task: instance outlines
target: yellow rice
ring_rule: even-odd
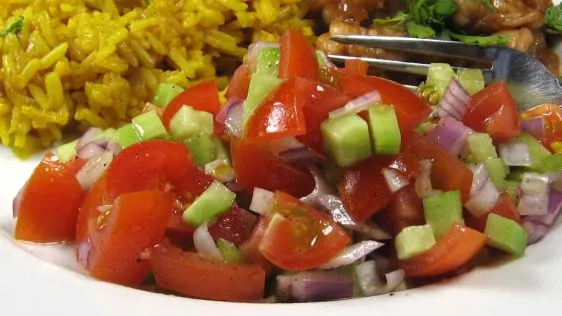
[[[143,0],[0,0],[0,32],[22,15],[24,25],[17,34],[11,33],[0,40],[0,138],[3,145],[9,146],[18,157],[27,157],[59,140],[66,130],[83,129],[89,126],[118,127],[140,112],[145,102],[151,100],[159,82],[170,82],[186,87],[198,81],[216,76],[224,65],[225,69],[241,60],[250,41],[262,40],[275,41],[287,27],[296,27],[309,37],[313,36],[310,22],[303,19],[307,11],[306,0],[150,0],[147,6]],[[226,77],[219,76],[219,85],[226,86]]]

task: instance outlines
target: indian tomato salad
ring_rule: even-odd
[[[288,30],[278,43],[254,43],[225,93],[227,104],[221,105],[216,81],[206,81],[184,90],[172,84],[161,84],[152,104],[129,124],[115,130],[89,129],[81,138],[46,154],[14,201],[15,239],[36,243],[73,242],[79,263],[96,279],[134,287],[153,285],[160,291],[201,299],[255,302],[266,300],[279,302],[332,300],[389,293],[464,272],[495,254],[524,255],[526,247],[544,237],[562,207],[562,110],[557,105],[543,104],[521,114],[505,83],[495,82],[485,86],[480,70],[454,71],[448,64],[432,64],[422,89],[417,94],[394,82],[367,74],[367,64],[350,59],[343,68],[336,68],[297,31]]]

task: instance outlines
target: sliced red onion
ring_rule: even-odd
[[[205,164],[204,169],[207,174],[212,176],[216,180],[222,183],[228,183],[235,180],[234,170],[230,165],[229,160],[220,158]]]
[[[112,140],[110,140],[107,145],[106,148],[106,150],[111,152],[115,155],[114,156],[120,153],[123,149],[121,145],[116,142]]]
[[[352,113],[358,113],[362,111],[367,110],[370,106],[375,104],[381,102],[381,98],[378,91],[373,91],[350,101],[344,106],[335,110],[331,111],[329,114],[329,118],[334,118],[346,115]]]
[[[313,164],[317,165],[321,164],[326,161],[326,157],[307,147],[300,147],[286,150],[280,153],[279,157],[286,163],[293,166],[300,167],[304,166],[308,164]]]
[[[397,290],[404,281],[405,277],[405,272],[402,270],[396,270],[385,274],[387,282],[384,285],[377,273],[376,261],[370,260],[362,263],[356,266],[357,279],[362,292],[364,296],[371,296],[385,294]]]
[[[243,129],[244,114],[243,103],[237,103],[230,108],[227,114],[225,121],[225,125],[229,134],[235,137],[240,138],[242,137]]]
[[[545,215],[548,213],[549,199],[548,195],[549,193],[549,180],[548,176],[531,172],[526,172],[521,183],[521,197],[517,206],[521,215]]]
[[[224,124],[229,112],[232,108],[238,104],[244,102],[240,100],[235,98],[231,98],[227,102],[216,115],[215,120],[217,122]]]
[[[394,193],[398,191],[409,184],[408,180],[397,171],[393,169],[385,168],[384,167],[382,172],[388,186],[391,192]]]
[[[267,145],[270,152],[276,156],[280,157],[282,153],[294,149],[298,149],[303,148],[306,146],[295,137],[284,137],[275,139],[269,141]]]
[[[470,194],[471,197],[477,194],[482,188],[486,183],[488,181],[489,177],[486,165],[483,163],[481,163],[475,166],[471,166],[470,168],[473,172],[473,178],[471,187]]]
[[[113,158],[113,153],[109,152],[103,152],[102,154],[93,157],[77,172],[76,177],[81,186],[84,190],[88,190],[103,174],[109,166]]]
[[[16,196],[15,196],[13,200],[12,207],[13,218],[17,218],[19,215],[19,211],[21,207],[22,197],[23,192],[25,189],[27,185],[27,181],[18,192]]]
[[[511,166],[531,166],[532,162],[531,156],[527,144],[519,141],[509,141],[511,142],[499,143],[498,148],[499,154],[502,159],[506,165]]]
[[[85,268],[89,268],[89,260],[92,248],[90,238],[87,238],[87,239],[79,243],[77,249],[77,259],[80,264]]]
[[[545,128],[544,117],[542,116],[538,116],[540,117],[535,117],[521,120],[520,123],[521,128],[535,137],[540,139],[540,138],[544,137],[545,133]]]
[[[496,204],[500,194],[491,180],[492,179],[488,179],[482,187],[479,192],[474,195],[466,202],[464,206],[477,218],[489,212]]]
[[[199,254],[203,257],[215,260],[223,261],[223,256],[217,247],[215,242],[213,238],[210,234],[208,228],[208,222],[206,221],[198,226],[193,235],[194,246]]]
[[[467,110],[469,103],[470,99],[470,95],[468,93],[457,80],[453,78],[449,83],[446,91],[440,101],[439,106],[441,109],[457,120],[461,120]]]
[[[525,220],[544,225],[551,226],[560,213],[562,209],[562,192],[561,192],[552,188],[549,192],[548,212],[544,215],[534,216],[526,216]]]
[[[551,187],[559,191],[562,191],[562,171],[556,171],[552,172],[549,172],[545,174],[549,177],[549,181],[551,185]]]
[[[431,160],[427,159],[422,159],[424,160],[419,161],[419,172],[415,182],[415,189],[418,196],[422,198],[432,195],[436,192],[433,190],[431,180],[431,174],[432,164]]]
[[[530,245],[534,244],[541,240],[548,232],[550,228],[546,225],[540,223],[536,223],[531,221],[524,221],[523,224],[524,229],[528,232],[528,237],[527,244]]]
[[[446,151],[450,153],[454,156],[458,156],[461,152],[465,145],[468,137],[473,131],[462,123],[450,117],[445,117],[437,124],[433,130],[428,133],[427,137],[436,144]]]
[[[278,275],[276,278],[276,283],[275,296],[281,301],[289,301],[292,297],[291,293],[292,283],[292,277],[287,275]]]
[[[274,199],[274,193],[270,191],[258,187],[254,187],[253,194],[249,209],[254,212],[259,214],[264,215],[269,211],[273,203]]]
[[[295,300],[301,302],[323,301],[349,298],[353,296],[354,283],[351,277],[340,271],[307,271],[297,273],[291,276],[283,275],[278,276],[277,280],[285,283],[285,289],[290,288],[290,297]],[[290,278],[290,286],[287,286],[288,281],[283,278]]]
[[[369,254],[375,250],[383,246],[384,244],[376,241],[368,240],[366,241],[362,241],[347,247],[334,257],[327,262],[322,265],[317,268],[319,269],[333,269],[352,264],[362,259]]]
[[[105,148],[93,142],[89,142],[77,150],[77,156],[81,158],[81,159],[88,160],[96,156],[99,156],[105,152],[106,150]]]
[[[90,127],[80,138],[77,143],[77,147],[76,145],[77,150],[78,150],[98,136],[99,134],[103,132],[100,128],[92,127]]]

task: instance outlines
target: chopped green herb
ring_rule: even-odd
[[[466,35],[449,32],[449,36],[454,39],[456,39],[465,43],[472,44],[477,44],[482,47],[491,46],[507,46],[509,38],[505,35],[498,35],[480,36],[476,36]]]
[[[150,4],[150,0],[143,0],[145,5],[148,6]]]
[[[23,26],[24,18],[23,16],[19,16],[11,23],[5,28],[5,30],[0,33],[0,37],[4,37],[11,33],[16,33],[20,31]]]
[[[399,11],[393,17],[384,19],[374,19],[373,22],[376,25],[380,25],[396,23],[399,24],[403,23],[407,20],[409,15],[403,12],[404,11]]]
[[[436,33],[435,32],[431,27],[418,24],[417,23],[412,21],[407,23],[407,27],[408,33],[411,36],[421,38],[425,38],[434,37]]]
[[[547,9],[545,13],[545,23],[550,27],[556,30],[561,31],[562,31],[562,4],[557,6],[553,6]]]

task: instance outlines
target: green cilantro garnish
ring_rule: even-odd
[[[407,23],[407,30],[409,35],[414,37],[423,38],[428,38],[435,37],[436,34],[433,28],[415,23],[415,22],[412,21]]]
[[[545,23],[550,27],[558,31],[562,31],[562,5],[557,5],[559,6],[553,6],[547,9],[545,13]]]
[[[404,11],[398,11],[394,17],[383,19],[374,19],[373,22],[376,25],[380,25],[396,23],[400,24],[406,21],[409,15],[403,12]]]
[[[4,37],[11,33],[18,33],[21,29],[23,26],[24,18],[23,16],[19,16],[11,23],[3,30],[5,31],[0,32],[0,37]]]
[[[449,31],[448,34],[451,38],[456,39],[465,43],[472,44],[477,44],[482,47],[491,46],[507,46],[509,38],[505,35],[498,35],[480,36],[476,36],[466,35],[454,33]]]

